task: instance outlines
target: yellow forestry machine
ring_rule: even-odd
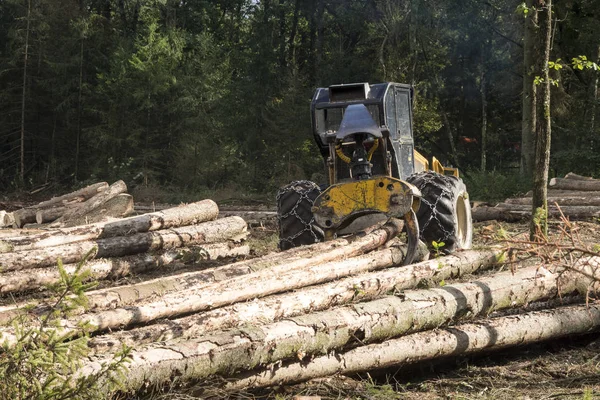
[[[339,234],[355,232],[366,226],[394,217],[403,219],[409,247],[403,264],[412,263],[420,238],[431,247],[433,242],[445,243],[441,250],[446,253],[470,247],[472,240],[471,209],[465,185],[459,177],[458,169],[445,167],[435,158],[430,162],[414,149],[412,122],[412,89],[410,85],[394,83],[377,84],[359,83],[332,86],[316,90],[311,106],[313,135],[324,159],[329,182],[325,189],[310,181],[295,181],[279,190],[277,197],[280,244],[281,250],[334,238]]]

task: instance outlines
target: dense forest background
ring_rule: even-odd
[[[93,181],[123,179],[129,184],[191,192],[227,188],[243,192],[268,193],[294,179],[309,179],[322,171],[322,162],[311,137],[309,105],[314,88],[339,83],[397,81],[415,86],[414,114],[417,146],[424,152],[460,168],[472,188],[484,197],[513,190],[531,178],[521,167],[522,106],[525,74],[523,40],[528,13],[521,2],[512,0],[164,0],[3,0],[0,4],[0,193],[33,188],[48,182],[70,185]],[[589,175],[600,174],[600,130],[598,121],[598,73],[592,68],[577,68],[572,59],[597,61],[600,56],[600,0],[566,0],[554,4],[551,59],[563,66],[552,70],[552,144],[551,175],[575,172]]]

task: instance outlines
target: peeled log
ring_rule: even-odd
[[[174,375],[182,379],[201,379],[213,375],[228,375],[235,371],[249,370],[285,360],[298,358],[308,360],[314,356],[396,337],[423,330],[433,329],[456,320],[486,315],[495,310],[525,305],[529,302],[558,295],[556,276],[543,268],[532,267],[513,273],[509,271],[473,282],[451,285],[436,289],[407,291],[398,296],[387,296],[381,299],[299,316],[266,325],[254,323],[239,329],[216,332],[204,337],[195,337],[185,342],[178,341],[150,345],[133,351],[132,362],[128,364],[127,384],[131,390],[136,390],[148,383],[158,385],[165,383]]]
[[[51,230],[41,233],[0,239],[11,248],[11,251],[20,251],[44,248],[89,240],[123,236],[152,231],[201,223],[216,219],[219,211],[216,203],[209,199],[156,212],[122,219],[114,221],[74,227]]]
[[[549,186],[555,189],[567,190],[588,191],[600,191],[600,180],[581,180],[558,178],[552,178],[550,181]]]
[[[59,258],[65,263],[75,263],[80,261],[93,250],[97,249],[91,258],[118,257],[162,249],[176,248],[189,244],[195,244],[225,241],[239,235],[245,235],[247,227],[245,221],[239,217],[231,217],[209,222],[159,231],[140,233],[123,237],[115,237],[75,243],[32,250],[27,250],[0,254],[0,268],[4,271],[10,271],[50,266],[56,264]]]
[[[165,269],[172,271],[185,268],[198,267],[197,263],[203,260],[215,260],[221,258],[249,255],[249,246],[227,242],[221,243],[207,244],[200,246],[192,246],[180,249],[172,249],[162,254],[142,254],[117,258],[92,260],[85,263],[80,272],[90,272],[89,279],[115,279],[134,274],[160,269]],[[0,282],[0,290],[1,294],[37,289],[60,282],[60,276],[57,268],[50,267],[36,270],[26,270],[3,273]],[[77,264],[68,264],[63,266],[67,273],[72,274],[77,268]],[[193,262],[181,262],[187,258],[191,258]]]
[[[424,281],[437,283],[445,279],[469,274],[481,268],[487,268],[495,264],[502,250],[481,250],[460,252],[436,259],[400,267],[388,268],[381,271],[371,272],[321,285],[305,288],[292,292],[269,296],[262,299],[232,305],[166,322],[148,325],[126,331],[115,332],[90,339],[89,345],[96,353],[119,349],[124,344],[133,347],[157,341],[198,337],[212,331],[239,327],[259,321],[263,324],[311,312],[318,311],[353,302],[371,300],[391,291],[399,291],[415,287]],[[391,248],[371,253],[372,256],[382,259],[388,258],[391,265],[396,249]]]
[[[593,304],[589,306],[575,306],[484,320],[478,323],[464,324],[453,327],[417,333],[376,344],[364,346],[342,353],[334,353],[309,360],[286,364],[250,374],[238,376],[237,380],[228,382],[225,387],[231,391],[249,387],[263,387],[277,385],[284,385],[337,374],[351,374],[381,368],[396,367],[417,362],[445,357],[500,349],[595,331],[600,328],[600,305]],[[181,352],[177,358],[171,352],[173,365],[183,365],[185,360]]]
[[[79,207],[68,211],[55,221],[54,226],[64,226],[69,224],[71,220],[74,220],[89,213],[111,199],[122,193],[127,193],[127,185],[121,180],[119,180],[108,187],[108,188],[82,203]]]

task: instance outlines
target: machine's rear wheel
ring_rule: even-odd
[[[443,175],[430,171],[410,175],[406,180],[417,187],[422,192],[421,204],[417,214],[420,230],[421,239],[431,248],[434,242],[445,244],[440,250],[447,254],[458,249],[467,249],[471,247],[473,230],[470,204],[466,187],[462,180],[456,177]]]
[[[279,227],[279,250],[285,250],[302,245],[306,245],[316,243],[323,240],[323,236],[321,231],[315,227],[313,213],[311,209],[315,200],[319,195],[321,191],[318,185],[309,181],[294,181],[279,190],[277,194],[277,211]]]

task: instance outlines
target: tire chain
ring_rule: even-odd
[[[430,209],[429,218],[424,222],[419,219],[420,229],[421,232],[425,232],[430,224],[435,223],[443,233],[443,237],[438,241],[445,242],[446,240],[456,234],[454,225],[450,231],[446,229],[444,224],[437,218],[438,213],[437,208],[439,201],[444,197],[451,199],[451,205],[456,200],[449,180],[454,178],[438,174],[435,175],[430,173],[418,173],[412,175],[407,178],[408,182],[414,185],[421,191],[428,186],[434,186],[442,192],[437,196],[435,196],[435,202],[431,202],[424,198],[421,198],[421,206],[425,205]],[[413,181],[417,178],[417,182]]]
[[[309,195],[316,189],[320,194],[320,187],[313,182],[306,180],[299,180],[301,181],[296,181],[282,188],[277,192],[276,199],[277,204],[279,204],[281,197],[290,192],[294,192],[299,196],[293,208],[285,214],[280,214],[278,209],[278,225],[281,226],[282,220],[291,216],[295,217],[305,228],[290,236],[284,238],[281,234],[281,228],[280,228],[279,248],[282,249],[282,243],[288,243],[295,247],[294,240],[306,232],[309,232],[313,238],[315,243],[322,241],[322,234],[318,235],[317,233],[322,233],[314,225],[314,217],[311,212],[311,218],[308,222],[300,215],[297,212],[298,208],[303,201],[306,201],[311,207],[314,205],[314,201]]]

